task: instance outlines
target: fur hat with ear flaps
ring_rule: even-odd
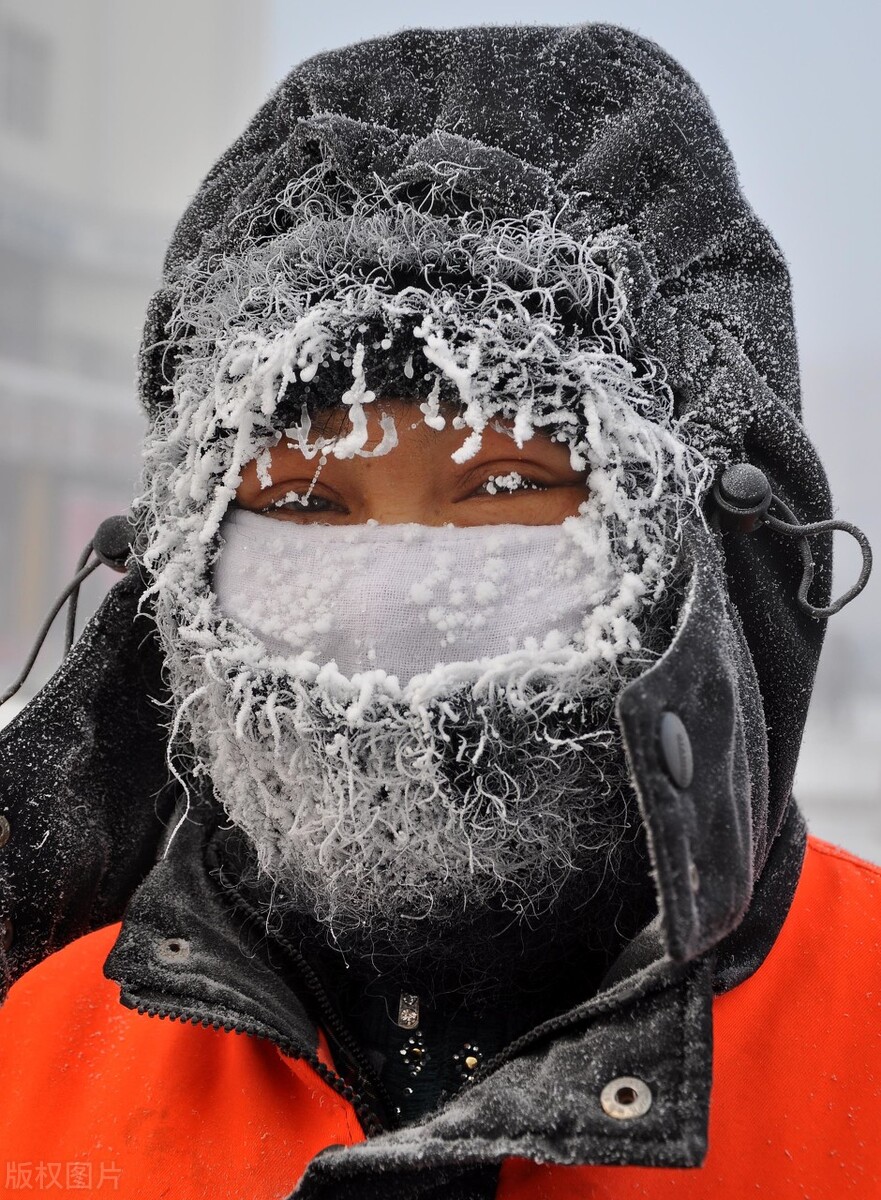
[[[825,475],[801,424],[797,357],[787,269],[779,249],[741,194],[732,160],[703,94],[686,72],[653,43],[615,26],[418,29],[320,54],[293,70],[207,176],[174,233],[165,262],[164,282],[151,303],[142,348],[139,383],[154,442],[172,437],[173,394],[211,378],[224,381],[201,435],[203,457],[229,432],[226,408],[242,373],[258,378],[263,401],[249,414],[255,436],[268,438],[309,405],[329,405],[370,392],[421,397],[427,420],[441,398],[458,402],[473,435],[497,412],[521,418],[528,395],[526,429],[568,419],[572,398],[588,387],[621,395],[672,431],[709,470],[691,476],[702,501],[718,471],[733,462],[754,462],[804,522],[831,516]],[[796,547],[765,533],[722,535],[726,584],[753,658],[768,731],[769,797],[755,800],[753,837],[759,870],[785,814],[823,628],[795,603],[802,568]],[[831,574],[831,544],[818,538],[812,600],[824,604]],[[157,519],[155,489],[134,514],[146,526]],[[216,375],[185,375],[199,360]]]

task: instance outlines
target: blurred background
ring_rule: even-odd
[[[16,675],[40,622],[100,520],[127,508],[137,475],[142,427],[134,394],[134,361],[144,312],[173,224],[209,167],[291,66],[314,52],[414,25],[607,21],[623,24],[657,41],[681,61],[703,87],[731,144],[745,192],[777,239],[791,266],[802,363],[806,422],[826,462],[839,515],[863,526],[881,553],[881,508],[876,490],[881,419],[876,386],[881,360],[876,322],[881,249],[878,227],[880,6],[874,1],[741,0],[724,8],[696,0],[542,0],[426,0],[422,3],[262,0],[0,0],[0,691]],[[815,833],[881,863],[881,568],[865,593],[830,623],[795,790]],[[60,658],[64,619],[59,619],[21,700],[45,683]],[[842,536],[835,574],[839,591],[855,579],[859,556]],[[102,567],[83,590],[82,620],[115,577]],[[0,711],[0,725],[17,711],[14,701]]]

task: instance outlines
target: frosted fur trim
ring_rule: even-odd
[[[144,491],[135,507],[147,537],[142,555],[166,658],[175,714],[170,753],[196,753],[190,772],[209,774],[230,818],[250,835],[265,872],[294,886],[297,898],[337,932],[366,921],[378,928],[500,898],[507,910],[522,917],[552,905],[584,854],[602,851],[572,809],[577,794],[585,820],[594,799],[608,794],[621,744],[611,709],[617,689],[647,665],[639,625],[664,593],[676,555],[681,517],[704,487],[705,467],[678,436],[662,375],[633,345],[624,295],[601,264],[606,244],[582,245],[544,211],[511,220],[478,213],[436,215],[430,203],[416,208],[385,186],[364,198],[333,182],[324,166],[292,184],[277,203],[271,237],[255,213],[239,254],[185,269],[169,328],[178,353],[172,395],[145,443]],[[219,529],[246,466],[285,436],[316,458],[365,454],[366,406],[381,403],[368,380],[398,353],[426,424],[440,429],[451,398],[463,439],[453,458],[468,461],[489,422],[507,422],[519,446],[540,431],[568,445],[573,468],[586,471],[590,495],[571,527],[609,584],[586,621],[582,645],[536,645],[478,664],[447,664],[403,688],[381,670],[345,677],[332,666],[274,657],[237,622],[221,618],[209,584]],[[322,373],[334,380],[349,372],[335,402],[348,413],[348,428],[335,437],[313,438],[309,410],[322,403]],[[389,453],[396,441],[388,420],[376,454]],[[399,280],[423,272],[437,279],[423,286]]]
[[[203,731],[212,756],[212,777],[234,823],[245,830],[257,850],[259,868],[283,887],[285,906],[317,918],[343,946],[395,946],[403,957],[423,949],[430,936],[420,923],[449,926],[497,905],[513,919],[535,922],[555,906],[573,877],[580,877],[580,889],[569,888],[570,903],[586,904],[607,877],[614,877],[618,847],[635,836],[624,771],[604,705],[511,709],[502,693],[477,706],[467,691],[450,695],[448,704],[420,714],[389,703],[353,727],[335,722],[322,692],[278,677],[259,676],[245,683],[239,673],[235,680],[212,679],[214,726]],[[261,810],[270,816],[271,834],[258,815]],[[235,738],[226,733],[234,721]]]

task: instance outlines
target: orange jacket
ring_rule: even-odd
[[[102,966],[120,928],[113,924],[79,939],[35,967],[14,985],[0,1014],[0,1160],[2,1195],[67,1189],[143,1200],[240,1197],[268,1200],[290,1196],[313,1156],[329,1145],[351,1145],[365,1139],[352,1107],[301,1060],[290,1059],[265,1040],[141,1015],[118,1004],[118,987],[102,975]],[[714,1055],[708,1155],[698,1169],[597,1166],[548,1166],[510,1157],[500,1165],[496,1195],[501,1200],[611,1200],[621,1197],[767,1197],[771,1200],[830,1200],[881,1197],[881,870],[812,836],[792,908],[767,959],[749,979],[713,1001]],[[320,1056],[330,1065],[328,1046],[322,1038]]]

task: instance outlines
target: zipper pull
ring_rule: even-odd
[[[418,1028],[420,1019],[420,1001],[418,995],[402,992],[400,996],[397,1019],[398,1026],[406,1030],[414,1030]]]

